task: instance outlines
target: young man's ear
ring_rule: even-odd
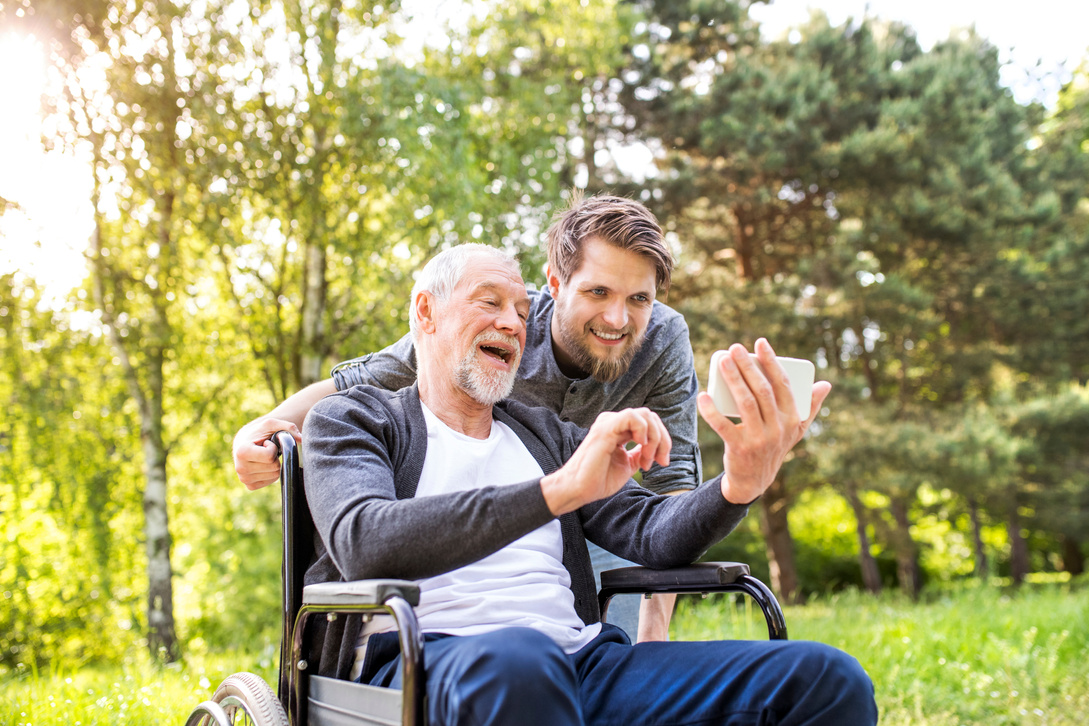
[[[433,333],[435,329],[435,324],[434,315],[436,311],[436,302],[430,292],[424,291],[420,291],[417,295],[413,302],[417,323],[417,330],[426,333]]]
[[[550,264],[546,264],[545,271],[547,284],[550,294],[553,298],[557,297],[560,284],[559,276],[554,273]]]

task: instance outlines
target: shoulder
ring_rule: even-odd
[[[648,326],[648,336],[653,331],[659,334],[673,335],[684,334],[687,338],[688,327],[683,315],[662,302],[656,300],[653,304],[651,316]]]
[[[527,290],[530,301],[529,321],[546,321],[550,318],[554,305],[554,301],[551,295],[547,289],[541,290]]]
[[[375,424],[406,422],[412,418],[413,402],[415,402],[415,409],[419,409],[418,388],[414,385],[395,391],[391,391],[368,385],[355,385],[348,389],[331,394],[322,399],[313,407],[304,428],[310,429],[311,420],[320,425],[321,420],[347,422],[359,426],[368,427]]]
[[[638,361],[633,361],[633,366],[654,368],[656,361],[678,360],[683,362],[692,360],[692,354],[688,327],[683,316],[678,312],[663,303],[655,301],[643,343],[637,356]]]

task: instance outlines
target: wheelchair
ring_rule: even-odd
[[[303,587],[303,578],[310,561],[314,532],[304,493],[298,446],[289,432],[278,432],[273,439],[281,453],[282,531],[282,625],[278,693],[255,674],[243,672],[228,676],[210,699],[199,704],[191,713],[185,726],[252,724],[258,726],[342,726],[383,725],[423,726],[426,722],[423,651],[424,638],[412,608],[419,603],[419,587],[413,582],[401,580],[375,580],[322,583]],[[401,689],[384,688],[309,674],[307,627],[312,618],[323,616],[331,621],[342,616],[359,613],[365,620],[380,612],[392,615],[397,626],[403,664]],[[750,575],[747,564],[728,562],[703,562],[668,570],[628,567],[602,572],[599,602],[603,620],[611,597],[621,594],[744,592],[762,609],[771,639],[788,639],[782,609],[767,585]]]

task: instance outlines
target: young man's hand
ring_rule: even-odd
[[[289,421],[265,416],[254,420],[239,430],[234,439],[232,451],[235,469],[241,482],[250,490],[257,490],[278,480],[280,473],[277,448],[271,438],[274,433],[284,430],[291,432],[297,442],[301,442],[301,434],[297,426]]]

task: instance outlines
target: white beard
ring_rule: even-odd
[[[521,348],[516,338],[492,331],[485,331],[474,339],[470,348],[455,368],[455,382],[476,401],[481,404],[491,406],[508,397],[513,388],[521,355]],[[476,358],[479,353],[479,346],[490,342],[501,342],[513,346],[513,362],[509,371],[505,372],[479,365]]]

